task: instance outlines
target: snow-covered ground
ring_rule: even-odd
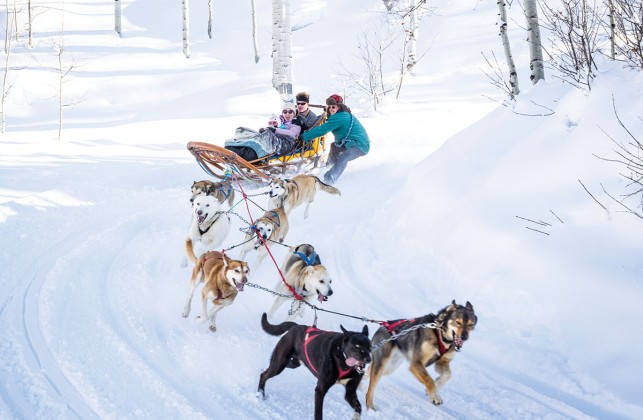
[[[523,91],[514,110],[524,114],[541,113],[544,105],[556,112],[548,117],[524,116],[487,99],[500,96],[483,73],[482,52],[501,49],[496,26],[497,3],[452,1],[436,6],[435,15],[425,18],[420,36],[425,55],[414,78],[406,79],[399,102],[389,100],[378,113],[368,112],[366,105],[346,100],[371,134],[371,153],[351,163],[338,183],[342,197],[319,193],[306,221],[301,207],[292,213],[287,244],[312,243],[333,276],[334,295],[320,308],[370,319],[395,319],[435,313],[453,300],[473,303],[480,322],[452,364],[453,376],[441,392],[445,404],[435,408],[405,366],[382,380],[375,395],[378,411],[364,411],[366,419],[487,418],[643,418],[643,343],[639,323],[643,293],[643,222],[609,198],[603,189],[617,197],[633,189],[619,176],[620,166],[596,157],[615,158],[609,135],[622,143],[630,140],[613,115],[612,95],[622,121],[642,141],[643,75],[604,63],[590,95],[550,78],[533,88],[529,85],[522,19],[516,7],[511,35]],[[82,0],[65,3],[65,59],[76,66],[64,85],[72,106],[66,108],[61,142],[57,140],[56,72],[51,40],[60,32],[59,2],[35,2],[42,7],[34,22],[34,48],[30,51],[14,42],[12,85],[6,108],[7,131],[0,136],[0,418],[191,418],[312,418],[315,380],[305,368],[289,370],[268,382],[265,402],[255,396],[258,379],[277,340],[261,331],[259,320],[275,298],[261,289],[246,288],[232,306],[219,313],[217,333],[209,332],[206,325],[180,317],[191,271],[180,266],[190,213],[189,189],[193,181],[207,178],[184,146],[191,139],[221,144],[239,126],[259,127],[281,104],[271,84],[269,3],[258,4],[261,61],[254,65],[249,2],[215,3],[214,39],[206,37],[207,2],[191,2],[191,59],[181,55],[181,5],[169,0],[123,2],[123,38],[113,32],[113,4]],[[293,1],[295,90],[309,90],[316,104],[345,86],[334,74],[339,62],[357,67],[356,40],[383,2],[374,0]],[[334,386],[324,401],[326,418],[348,418],[351,414],[340,386]],[[318,327],[362,329],[363,321],[318,311]],[[271,289],[280,278],[268,258],[251,273],[251,282]],[[243,241],[241,217],[233,217],[233,228],[225,244],[228,248]],[[363,405],[368,378],[357,393]],[[273,247],[280,263],[287,248]],[[234,209],[248,219],[243,202]],[[267,207],[267,196],[259,196],[256,203]],[[312,323],[312,310],[300,322]],[[251,204],[253,218],[263,212]]]

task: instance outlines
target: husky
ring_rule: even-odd
[[[244,261],[247,254],[251,251],[257,251],[257,256],[256,265],[258,266],[267,255],[269,251],[265,248],[270,248],[273,242],[283,243],[284,239],[288,232],[289,225],[287,216],[282,206],[268,211],[261,217],[256,220],[253,226],[248,229],[245,238],[245,242],[240,252],[239,259]]]
[[[214,195],[201,193],[195,196],[192,205],[192,221],[189,229],[188,236],[185,243],[187,256],[189,257],[188,247],[191,248],[198,244],[201,248],[201,252],[212,250],[221,245],[227,236],[229,232],[231,221],[227,213],[221,210],[220,202]],[[187,258],[186,257],[181,266],[187,266]]]
[[[310,205],[314,200],[317,188],[331,194],[341,195],[340,190],[323,182],[315,176],[300,174],[289,180],[274,178],[270,181],[269,188],[270,203],[274,207],[283,206],[288,215],[295,208],[305,203],[306,205],[304,216],[305,220],[308,217]]]
[[[202,313],[196,318],[202,322],[209,320],[209,328],[212,332],[216,332],[216,315],[223,308],[232,304],[236,298],[239,292],[243,291],[248,280],[249,268],[246,262],[231,259],[224,254],[214,251],[204,253],[197,259],[190,245],[188,251],[190,260],[195,263],[191,278],[191,284],[190,291],[186,300],[182,316],[187,319],[190,312],[192,299],[195,291],[200,284],[204,283],[201,293],[202,307]],[[213,307],[208,314],[207,305],[207,299],[212,301]]]
[[[191,204],[197,195],[202,194],[207,194],[214,195],[219,201],[222,204],[227,201],[230,208],[234,202],[235,192],[229,179],[222,182],[214,182],[207,180],[203,180],[201,181],[194,181],[191,190],[192,196],[190,199]]]
[[[291,292],[289,286],[307,302],[311,302],[315,297],[320,303],[325,301],[334,293],[331,286],[332,280],[326,268],[322,263],[313,246],[308,244],[302,244],[295,247],[291,247],[292,253],[288,255],[281,268],[285,281],[279,280],[274,290],[281,295],[287,294]],[[291,310],[286,320],[293,320],[298,314],[301,318],[305,309],[305,304],[293,298],[278,296],[268,314],[270,319],[280,306],[288,300],[292,300]],[[298,303],[297,307],[294,306]]]
[[[334,384],[340,383],[346,386],[345,399],[354,410],[354,419],[360,419],[361,405],[357,397],[356,391],[361,380],[366,366],[371,360],[371,343],[368,337],[368,327],[364,326],[361,332],[348,331],[340,326],[342,332],[330,332],[292,322],[286,322],[276,325],[270,324],[267,319],[268,314],[264,313],[261,320],[262,329],[269,334],[276,336],[283,335],[275,347],[271,356],[269,367],[261,373],[259,380],[258,394],[265,399],[265,385],[268,379],[278,375],[286,368],[297,368],[303,362],[317,379],[317,384],[315,388],[315,420],[321,420],[323,416],[323,403],[325,395]]]
[[[439,406],[443,401],[437,391],[449,380],[451,373],[449,365],[456,352],[461,350],[463,344],[469,337],[477,322],[473,306],[467,301],[465,306],[459,305],[453,300],[451,304],[440,311],[437,315],[431,314],[408,320],[387,321],[386,325],[379,328],[374,335],[372,341],[374,347],[373,356],[373,362],[370,368],[370,381],[366,396],[366,407],[374,410],[373,399],[375,389],[383,374],[389,374],[399,366],[402,358],[406,359],[410,365],[410,371],[423,385],[432,403]],[[435,382],[425,368],[434,364],[437,372],[440,376]],[[403,331],[417,325],[435,323],[436,328],[422,328],[403,333]],[[394,334],[402,334],[394,340],[388,341]]]

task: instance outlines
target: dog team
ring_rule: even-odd
[[[283,277],[274,288],[277,297],[269,311],[261,317],[261,328],[268,334],[281,337],[273,350],[268,368],[259,377],[258,394],[264,399],[266,382],[287,368],[297,368],[303,363],[317,379],[314,410],[316,420],[322,419],[324,396],[336,382],[345,385],[345,399],[354,411],[353,419],[360,419],[362,408],[357,396],[357,389],[369,364],[369,383],[366,395],[366,407],[374,410],[374,391],[382,376],[393,372],[405,358],[410,371],[423,385],[432,403],[439,406],[443,401],[438,392],[451,376],[450,363],[476,325],[477,319],[472,304],[459,305],[455,301],[439,311],[411,319],[382,321],[371,340],[366,325],[360,332],[348,331],[340,325],[341,332],[326,331],[292,322],[312,300],[325,301],[333,294],[331,277],[312,244],[289,246],[290,252],[281,266]],[[232,304],[247,282],[250,269],[245,257],[252,252],[256,253],[255,268],[267,256],[272,243],[283,244],[289,229],[288,215],[296,208],[305,204],[304,218],[308,218],[310,205],[319,189],[340,196],[340,191],[313,176],[301,174],[291,179],[272,179],[268,186],[271,207],[247,229],[238,260],[233,259],[224,253],[215,251],[227,239],[231,223],[228,211],[222,210],[224,202],[232,209],[236,192],[230,179],[220,182],[202,181],[194,182],[191,189],[191,220],[185,245],[186,255],[181,265],[186,267],[188,261],[194,264],[182,317],[189,317],[194,293],[201,284],[201,311],[197,318],[200,322],[209,321],[209,330],[216,332],[216,315],[221,309]],[[291,301],[291,309],[284,323],[272,324],[268,321],[286,301]],[[439,376],[434,380],[426,369],[432,364]],[[208,300],[212,306],[208,312]]]

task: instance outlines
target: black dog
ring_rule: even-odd
[[[364,326],[362,332],[350,332],[340,326],[342,332],[330,332],[292,322],[286,322],[276,325],[268,323],[266,312],[261,319],[262,329],[272,335],[278,336],[286,333],[278,342],[272,354],[269,367],[260,374],[258,390],[265,399],[265,384],[267,380],[281,373],[286,367],[291,368],[299,367],[302,361],[318,380],[315,390],[315,420],[321,420],[323,411],[323,400],[330,387],[339,382],[346,386],[345,399],[354,410],[354,418],[359,419],[361,412],[361,405],[357,397],[356,391],[364,373],[365,365],[371,361],[371,343],[368,337],[368,327]]]

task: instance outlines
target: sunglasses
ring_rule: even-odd
[[[292,110],[283,110],[282,113],[285,114],[292,114],[295,112]]]
[[[297,102],[297,105],[305,105],[308,103],[304,102]]]
[[[329,105],[328,108],[331,109],[336,109],[339,107],[336,105]]]

